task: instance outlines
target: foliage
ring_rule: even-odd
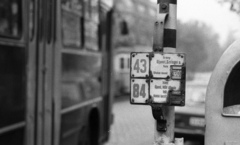
[[[219,48],[221,48],[218,42],[219,36],[215,33],[212,30],[212,28],[203,23],[197,22],[193,22],[183,23],[180,21],[178,21],[177,36],[177,51],[186,53],[187,59],[187,71],[193,73],[197,71],[200,72],[212,71],[216,64],[223,51]]]
[[[116,0],[115,3],[115,18],[114,22],[115,22],[114,32],[115,36],[114,43],[114,47],[117,48],[124,46],[124,47],[141,46],[151,46],[152,44],[153,28],[154,25],[156,8],[155,5],[145,0]],[[122,24],[123,24],[124,21],[127,24],[124,24],[127,29],[127,33],[123,33],[124,28]]]
[[[183,23],[178,20],[177,37],[177,51],[186,53],[187,57],[187,71],[190,72],[202,71],[200,72],[212,71],[221,55],[223,50],[219,44],[219,36],[214,32],[213,32],[212,28],[203,23],[197,22],[191,22]],[[151,15],[150,11],[155,12],[155,8],[144,0],[136,0],[128,1],[129,3],[125,3],[121,0],[116,1],[115,29],[114,27],[115,34],[114,48],[117,48],[123,46],[127,47],[138,46],[152,46],[153,28],[155,19],[155,15]],[[123,29],[122,25],[124,20],[128,29],[127,33],[121,33]],[[139,6],[140,4],[145,10],[140,12]]]
[[[218,0],[219,3],[229,3],[230,5],[230,10],[236,12],[238,14],[240,14],[240,0]]]

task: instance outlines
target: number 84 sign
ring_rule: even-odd
[[[148,81],[144,79],[132,79],[131,82],[131,93],[132,99],[131,101],[132,103],[143,104],[147,103],[148,101],[149,92]]]

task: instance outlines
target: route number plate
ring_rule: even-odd
[[[149,57],[148,57],[149,55],[145,53],[132,53],[131,56],[132,60],[131,58],[131,76],[134,77],[148,77],[149,73]]]
[[[130,62],[131,66],[130,71],[130,77],[131,95],[130,100],[131,104],[149,104],[153,103],[158,104],[166,104],[176,106],[184,106],[185,102],[185,71],[186,69],[185,54],[179,53],[152,53],[136,52],[131,53]]]
[[[149,92],[149,88],[148,81],[145,79],[131,79],[131,102],[137,104],[135,103],[140,104],[145,104],[147,100],[148,102]]]

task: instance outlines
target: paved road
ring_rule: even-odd
[[[114,119],[114,123],[111,128],[110,133],[110,140],[104,145],[152,145],[154,136],[154,121],[151,110],[150,106],[138,105],[130,105],[128,100],[117,100],[113,106]]]
[[[108,142],[103,145],[152,145],[154,140],[154,121],[151,110],[150,106],[140,105],[130,105],[129,100],[127,99],[123,100],[122,98],[122,100],[118,100],[114,103],[113,107],[114,119],[114,123],[111,127],[110,134],[110,138]],[[185,145],[200,145],[200,143],[193,141],[185,141]],[[125,98],[129,98],[126,95]]]

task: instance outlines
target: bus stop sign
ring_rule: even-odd
[[[132,52],[130,58],[130,65],[131,63],[130,72],[130,79],[131,93],[130,100],[131,104],[141,104],[145,105],[152,104],[161,104],[175,106],[185,106],[185,90],[186,62],[184,53],[160,53]]]

